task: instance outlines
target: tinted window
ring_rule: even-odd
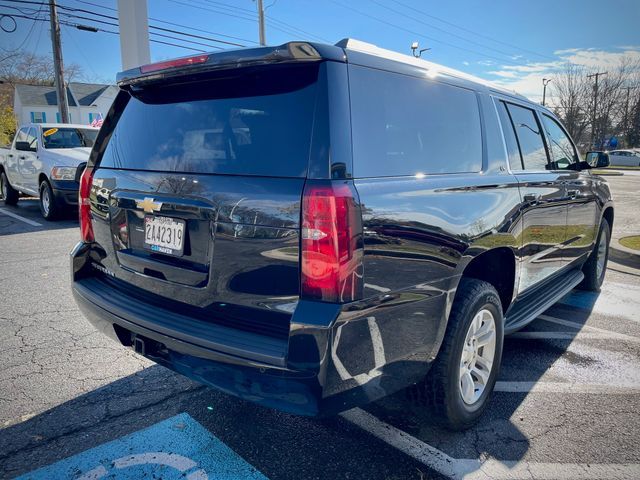
[[[43,139],[44,147],[48,149],[62,148],[93,147],[98,131],[98,130],[75,128],[52,128],[48,129],[43,129]]]
[[[278,176],[306,176],[315,106],[318,69],[315,65],[282,68],[256,69],[251,72],[227,72],[223,78],[187,83],[173,82],[169,85],[146,88],[130,98],[112,134],[100,164],[103,167],[183,172]]]
[[[353,65],[350,69],[350,91],[352,107],[352,123],[354,171],[356,177],[370,177],[435,173],[472,172],[482,170],[482,143],[479,108],[475,93],[465,89],[438,83],[424,78],[418,78],[360,67]]]
[[[553,165],[554,169],[565,169],[577,161],[578,156],[572,143],[568,136],[559,124],[553,119],[546,115],[542,115],[542,120],[546,131],[550,149],[553,160]]]
[[[525,170],[543,170],[547,169],[548,161],[542,135],[533,110],[508,103],[508,109],[516,134]]]
[[[512,122],[504,102],[497,101],[496,104],[501,123],[509,159],[509,164],[512,171],[524,170],[523,169],[522,159],[520,154],[516,137]]]

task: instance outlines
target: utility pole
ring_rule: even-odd
[[[598,92],[598,82],[599,76],[608,74],[608,72],[598,72],[593,74],[587,75],[587,78],[595,77],[594,96],[594,100],[592,116],[592,124],[591,141],[592,147],[595,147],[596,127],[597,104]]]
[[[62,123],[69,123],[69,110],[66,86],[64,80],[64,70],[60,34],[60,29],[58,21],[56,4],[54,0],[49,0],[50,14],[51,37],[55,74],[54,78],[57,94],[58,106],[60,114],[60,119]]]
[[[546,96],[546,90],[548,83],[549,83],[553,80],[544,78],[542,79],[543,85],[543,93],[542,106],[545,106]]]
[[[261,46],[266,46],[265,29],[264,11],[263,6],[263,0],[257,0],[257,5],[259,25],[259,42]]]

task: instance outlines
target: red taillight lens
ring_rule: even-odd
[[[209,57],[208,55],[197,55],[199,56],[187,57],[144,65],[140,67],[141,73],[148,73],[177,67],[186,66],[205,63]]]
[[[303,298],[310,298],[330,302],[349,302],[362,297],[362,231],[359,207],[355,197],[355,193],[349,185],[329,182],[317,183],[308,181],[304,189],[302,205],[301,254],[301,291]]]
[[[92,225],[91,214],[90,192],[91,190],[93,178],[93,169],[88,167],[83,172],[80,180],[79,193],[79,216],[81,233],[81,237],[84,242],[90,243],[94,241],[94,234]]]

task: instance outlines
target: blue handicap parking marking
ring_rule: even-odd
[[[69,479],[80,480],[132,479],[145,478],[195,480],[214,479],[218,480],[235,479],[268,480],[263,475],[186,413],[182,413],[150,427],[105,444],[96,447],[19,477],[19,480]]]

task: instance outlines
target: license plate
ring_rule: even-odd
[[[184,242],[185,221],[168,217],[156,216],[145,216],[144,220],[145,228],[145,238],[144,247],[152,251],[169,255],[180,256],[183,254]]]

